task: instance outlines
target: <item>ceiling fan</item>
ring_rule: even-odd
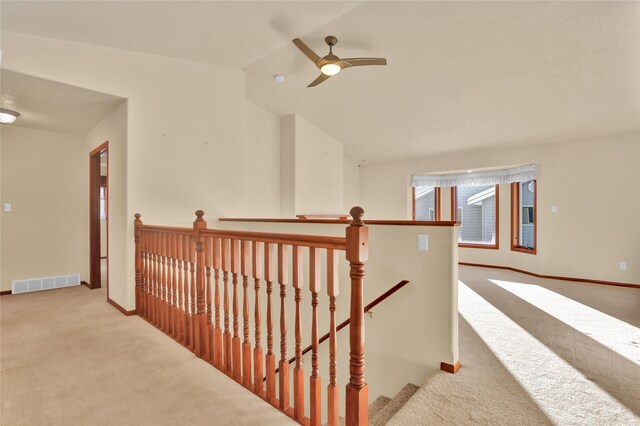
[[[307,87],[314,87],[326,80],[332,76],[338,74],[342,69],[356,66],[375,65],[387,65],[386,58],[346,58],[342,59],[332,53],[332,49],[338,42],[336,37],[330,35],[324,38],[326,43],[329,47],[329,54],[323,57],[319,56],[300,39],[296,38],[291,41],[319,68],[321,72],[320,76],[310,83]]]

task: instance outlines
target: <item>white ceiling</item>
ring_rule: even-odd
[[[359,5],[361,1],[336,2],[316,1],[3,1],[1,3],[1,26],[5,30],[138,52],[184,59],[216,65],[241,68],[289,43],[291,39],[291,34],[304,33],[337,17]]]
[[[103,119],[112,109],[124,100],[118,97],[27,75],[6,70],[1,70],[0,75],[2,106],[17,111],[22,115],[11,126],[24,127],[50,131],[84,135]]]
[[[327,50],[321,39],[330,33],[341,39],[368,43],[366,48],[344,47],[339,42],[334,51],[338,56],[386,56],[388,66],[348,69],[315,88],[305,88],[318,74],[317,69],[291,44],[247,67],[247,97],[279,115],[297,112],[344,143],[347,155],[356,161],[378,162],[501,145],[523,144],[588,137],[640,127],[640,3],[560,2],[537,3],[523,2],[368,2],[303,37],[321,56]],[[277,72],[285,74],[288,80],[282,85],[273,84],[272,75]]]
[[[358,162],[377,162],[502,145],[528,144],[565,139],[586,138],[640,127],[640,2],[306,2],[1,2],[2,29],[245,69],[247,76],[247,98],[281,116],[296,112],[344,143],[347,155]],[[318,74],[317,70],[289,41],[298,35],[321,55],[327,50],[322,38],[330,33],[340,40],[334,52],[340,56],[385,56],[389,66],[348,69],[315,88],[305,88]],[[271,77],[280,72],[288,79],[278,86]]]

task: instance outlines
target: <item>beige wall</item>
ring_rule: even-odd
[[[245,121],[246,135],[243,153],[244,177],[243,181],[245,197],[244,198],[244,214],[255,216],[254,211],[258,212],[260,216],[280,217],[280,118],[249,101],[245,102]]]
[[[109,245],[108,249],[109,283],[109,297],[117,301],[126,300],[126,291],[122,283],[127,283],[126,251],[121,249],[127,245],[127,231],[129,219],[127,213],[126,203],[127,185],[126,176],[127,130],[127,102],[125,101],[120,104],[85,136],[84,147],[88,162],[88,153],[107,140],[109,144],[108,149],[109,156],[108,161],[108,204],[108,237]],[[88,230],[88,225],[85,236],[87,248],[89,244]]]
[[[280,147],[281,187],[281,216],[286,217],[292,217],[297,214],[334,214],[343,212],[345,184],[343,177],[344,171],[343,167],[344,157],[342,143],[333,138],[323,131],[299,116],[291,115],[281,119],[281,143]],[[348,184],[350,193],[353,197],[357,183],[352,173]]]
[[[551,143],[438,156],[410,161],[366,166],[361,169],[361,201],[372,217],[407,218],[410,213],[408,179],[411,174],[535,163],[540,164],[540,175],[538,181],[538,254],[534,256],[510,251],[510,218],[509,205],[510,195],[508,184],[500,187],[500,250],[460,249],[460,261],[513,267],[542,274],[632,283],[640,283],[640,221],[634,219],[640,217],[640,132],[636,131],[588,140]],[[443,191],[443,220],[449,217],[449,191]],[[619,270],[619,261],[627,261],[627,271]],[[551,213],[552,204],[558,207],[558,213]]]
[[[295,125],[295,163],[296,167],[295,184],[295,191],[296,197],[295,204],[296,214],[329,214],[342,212],[343,204],[343,144],[323,131],[299,116],[296,116]]]
[[[80,273],[82,280],[87,280],[88,246],[86,239],[88,224],[88,183],[87,158],[82,137],[74,135],[2,125],[0,129],[2,203],[11,203],[13,212],[2,212],[2,227],[1,290],[11,290],[11,280]]]
[[[120,253],[122,260],[111,259],[111,268],[122,268],[122,281],[111,279],[110,288],[114,300],[127,309],[134,309],[133,214],[140,211],[144,222],[190,225],[196,209],[202,208],[210,217],[246,215],[245,206],[252,205],[252,215],[263,215],[261,206],[250,201],[255,195],[245,183],[254,176],[245,174],[245,170],[260,166],[261,158],[246,158],[244,73],[238,70],[155,56],[134,53],[8,32],[2,32],[3,67],[10,70],[128,98],[126,156],[119,172],[110,171],[112,180],[118,172],[126,183],[126,213],[122,219],[127,228],[120,244],[110,240],[112,248]],[[271,176],[264,176],[264,184],[278,186],[278,181],[266,182]]]
[[[295,201],[296,197],[295,188],[296,169],[295,164],[295,121],[296,117],[293,114],[285,117],[281,118],[280,125],[281,132],[280,155],[280,201],[281,207],[280,216],[290,218],[295,216]]]
[[[342,212],[347,213],[353,207],[360,204],[360,169],[358,165],[347,157],[343,157],[343,207]]]

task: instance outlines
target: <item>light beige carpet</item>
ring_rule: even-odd
[[[425,384],[391,421],[389,425],[429,425],[434,424],[467,425],[536,425],[540,424],[583,425],[591,424],[640,425],[640,290],[636,289],[540,279],[508,271],[481,268],[461,267],[459,292],[461,369],[455,375],[439,372]]]
[[[194,355],[138,317],[126,317],[106,302],[105,290],[91,290],[79,287],[0,297],[0,422],[1,426],[24,425],[217,425],[296,424],[287,417]]]

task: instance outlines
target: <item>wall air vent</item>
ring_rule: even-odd
[[[67,287],[80,285],[80,274],[69,274],[71,275],[66,275],[50,277],[35,278],[12,281],[12,294],[16,294]]]

